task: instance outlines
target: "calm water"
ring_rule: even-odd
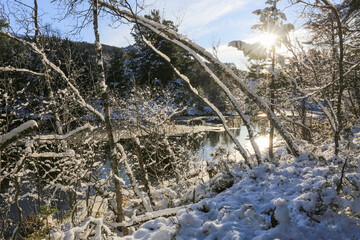
[[[232,155],[233,158],[240,160],[242,158],[239,152],[235,149],[235,145],[228,134],[224,131],[220,132],[207,132],[205,135],[204,140],[200,147],[198,151],[198,160],[212,160],[211,153],[215,152],[217,148],[221,147],[225,149],[226,153]],[[255,139],[259,147],[260,151],[264,151],[268,149],[269,143],[269,133],[268,135],[269,128],[265,121],[261,121],[254,126],[257,134]],[[240,143],[245,149],[251,153],[254,153],[252,148],[248,136],[248,132],[245,126],[243,125],[239,128],[235,128],[231,129]],[[274,140],[276,143],[276,138]]]
[[[212,158],[212,153],[216,153],[216,149],[220,147],[225,150],[225,155],[229,154],[230,157],[240,161],[242,158],[241,154],[235,149],[235,145],[231,139],[225,131],[205,131],[203,141],[195,152],[189,154],[192,155],[197,155],[196,159],[199,161],[205,160],[206,161],[211,161],[213,157]],[[269,129],[267,121],[260,121],[254,126],[256,133],[256,141],[259,147],[260,151],[264,151],[268,149],[269,141],[268,133]],[[231,130],[235,135],[241,144],[249,153],[253,153],[252,147],[248,137],[248,132],[245,126],[243,125],[238,128],[232,128]],[[106,163],[101,170],[102,176],[100,177],[105,179],[108,175],[110,171],[110,164]],[[124,168],[120,172],[120,177],[125,180],[126,184],[131,184],[126,174]],[[276,143],[276,138],[274,140]]]

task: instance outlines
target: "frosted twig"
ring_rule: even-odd
[[[44,76],[47,74],[43,73],[35,72],[31,70],[22,68],[16,68],[9,66],[5,67],[0,67],[0,73],[3,72],[23,72],[38,76]]]

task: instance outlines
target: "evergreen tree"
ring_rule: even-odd
[[[125,77],[125,70],[124,66],[125,56],[124,51],[121,49],[116,48],[115,50],[114,48],[113,54],[109,62],[107,70],[107,81],[109,85],[114,87],[119,88],[126,86]]]
[[[185,74],[187,73],[192,61],[187,53],[172,43],[168,42],[156,34],[142,26],[135,25],[133,32],[133,36],[135,41],[135,45],[130,54],[133,60],[130,63],[130,67],[134,73],[136,81],[142,84],[146,83],[151,84],[155,83],[157,80],[165,85],[175,78],[175,74],[170,66],[166,63],[142,41],[142,35],[154,45],[159,50],[168,56],[171,60],[173,65]],[[144,15],[147,18],[160,23],[176,31],[178,30],[172,21],[161,19],[160,14],[158,10],[152,10],[150,15]]]

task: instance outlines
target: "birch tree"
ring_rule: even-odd
[[[117,144],[114,135],[113,128],[111,123],[110,106],[110,99],[108,87],[106,84],[104,65],[103,66],[102,46],[100,41],[100,37],[98,29],[98,4],[97,0],[94,0],[92,4],[93,10],[93,23],[95,38],[95,44],[97,63],[97,70],[99,85],[101,93],[104,110],[106,131],[108,139],[110,150],[111,166],[114,176],[113,182],[114,181],[116,201],[116,208],[117,222],[123,222],[125,218],[122,206],[123,206],[123,199],[120,180],[119,177],[119,163],[118,152],[116,144]],[[122,231],[123,235],[127,235],[127,227],[122,227]],[[119,153],[124,155],[124,152]],[[127,156],[122,156],[125,158]]]

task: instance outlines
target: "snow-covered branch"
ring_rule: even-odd
[[[9,66],[5,67],[0,67],[0,73],[3,72],[22,72],[27,73],[38,76],[43,76],[47,75],[45,73],[41,73],[33,71],[28,69],[20,68],[16,68]]]
[[[84,125],[75,129],[64,135],[50,134],[52,135],[38,135],[32,138],[35,140],[44,140],[42,141],[51,140],[65,140],[72,136],[77,134],[86,130],[92,131],[96,128],[94,127],[88,123]]]
[[[31,130],[38,127],[38,126],[37,122],[33,120],[30,120],[22,124],[18,127],[5,134],[0,136],[0,149],[4,148],[7,145],[19,138],[26,133]]]
[[[29,157],[36,158],[57,158],[74,157],[75,155],[75,151],[71,149],[69,149],[64,152],[59,153],[51,152],[35,153],[31,153],[27,156]]]

